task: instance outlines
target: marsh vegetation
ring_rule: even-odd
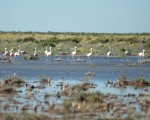
[[[149,79],[149,62],[145,62],[142,64],[137,62],[138,58],[137,57],[138,53],[145,49],[145,59],[143,60],[149,59],[150,43],[150,34],[146,33],[136,34],[119,34],[115,33],[111,34],[99,33],[59,33],[49,32],[45,33],[37,32],[0,32],[0,50],[2,55],[6,47],[8,50],[12,49],[17,52],[20,45],[22,50],[28,53],[15,58],[8,57],[8,62],[5,62],[6,57],[1,56],[0,67],[0,118],[3,120],[27,120],[39,119],[37,120],[62,119],[66,120],[73,119],[96,119],[94,120],[103,119],[142,119],[140,118],[148,119],[150,116],[150,105],[149,107],[150,99],[150,92],[149,88],[150,84]],[[52,54],[49,58],[45,59],[44,55],[45,47],[52,47]],[[73,62],[72,60],[71,51],[75,50],[74,49],[77,45],[77,57],[76,55]],[[91,48],[93,48],[93,56],[90,58],[84,57]],[[34,59],[36,58],[32,55],[36,47],[39,55],[39,59]],[[113,57],[107,57],[106,54],[109,50],[110,46]],[[126,50],[131,53],[126,56],[125,54]]]
[[[145,55],[146,56],[150,56],[150,53],[147,51],[150,51],[150,34],[148,33],[141,33],[129,34],[131,33],[126,34],[108,33],[61,33],[49,32],[45,33],[39,32],[0,32],[0,51],[4,51],[5,47],[9,49],[14,49],[14,51],[17,51],[19,45],[21,45],[23,50],[29,53],[33,53],[35,47],[37,47],[37,49],[38,53],[43,54],[46,46],[51,46],[53,49],[53,55],[59,55],[59,53],[64,53],[66,54],[71,52],[75,45],[79,48],[77,50],[79,55],[85,55],[90,48],[92,47],[93,49],[93,53],[96,55],[105,55],[109,50],[109,46],[111,46],[112,50],[112,54],[117,55],[121,57],[123,57],[126,50],[127,49],[132,55],[136,55],[144,49],[146,50]]]

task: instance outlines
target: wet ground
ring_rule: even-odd
[[[129,98],[125,98],[124,95],[132,94],[139,95],[139,93],[143,92],[145,88],[136,89],[130,86],[125,88],[115,88],[105,85],[106,81],[117,81],[118,77],[122,75],[126,76],[128,80],[132,80],[140,76],[144,76],[145,80],[150,80],[150,73],[149,75],[150,67],[150,63],[137,63],[138,58],[134,56],[122,58],[114,57],[108,57],[110,58],[95,56],[88,59],[85,57],[78,56],[74,58],[67,56],[52,56],[47,60],[41,56],[40,59],[35,61],[31,60],[25,60],[21,57],[17,58],[12,62],[4,61],[0,60],[0,81],[6,76],[10,75],[15,74],[20,77],[28,83],[37,87],[32,91],[28,92],[28,87],[25,86],[18,89],[18,91],[21,91],[12,98],[9,98],[4,95],[4,96],[0,98],[1,106],[1,112],[7,111],[8,112],[14,112],[21,111],[26,104],[29,112],[34,112],[34,106],[39,104],[39,108],[38,112],[46,114],[47,105],[45,103],[47,100],[53,103],[58,104],[54,107],[59,107],[64,98],[62,97],[58,99],[55,95],[56,95],[58,91],[61,91],[60,87],[57,86],[59,79],[63,79],[65,83],[71,85],[81,83],[83,79],[98,85],[98,86],[90,91],[99,91],[105,94],[108,93],[115,94],[119,96],[119,100],[123,100],[129,102],[130,100],[134,101],[137,99]],[[52,81],[50,84],[41,85],[39,82],[41,76],[51,77]],[[140,107],[136,104],[131,105],[137,107],[136,111],[140,111]],[[10,110],[5,110],[6,105],[12,106]],[[89,73],[95,73],[90,78],[87,74]],[[48,94],[48,95],[52,96],[47,98],[43,97]],[[150,91],[148,87],[147,92],[149,95]],[[58,118],[62,116],[57,115]],[[17,108],[16,106],[17,103]]]

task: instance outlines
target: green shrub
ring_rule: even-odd
[[[143,76],[141,76],[137,77],[134,81],[136,82],[143,83],[145,80]]]
[[[4,116],[4,120],[14,120],[14,117],[13,116],[9,114],[5,114]]]
[[[127,77],[123,75],[120,75],[118,79],[121,83],[122,80],[122,82],[127,80]]]
[[[36,42],[37,40],[33,37],[26,37],[28,38],[25,38],[21,41],[24,42]]]
[[[64,101],[63,104],[65,110],[69,110],[72,105],[71,101]]]

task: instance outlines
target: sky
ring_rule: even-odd
[[[24,31],[43,32],[49,32],[47,31],[56,32],[77,32],[112,33],[137,33],[150,32],[150,0],[0,0],[0,31],[19,31],[26,32]]]

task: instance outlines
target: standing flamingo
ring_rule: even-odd
[[[18,51],[14,53],[14,58],[15,58],[20,55],[20,46],[18,50]]]
[[[36,50],[36,46],[35,49],[33,56],[34,54],[35,59],[37,59],[38,58],[38,54]]]
[[[76,49],[77,49],[76,45],[74,51],[71,52],[72,58],[73,56],[73,62],[74,60],[75,62],[74,57],[77,53]]]
[[[139,53],[138,52],[139,59],[138,57],[139,61],[143,60],[140,58],[144,57],[145,50],[143,48],[143,51]]]
[[[12,48],[9,52],[9,56],[12,57],[14,56],[13,50]]]
[[[46,46],[45,55],[46,57],[48,52],[48,51]]]
[[[8,53],[7,48],[5,48],[5,52],[4,52],[3,56],[9,56],[9,51]]]
[[[107,56],[108,58],[111,54],[111,47],[109,45],[109,52],[107,52]]]
[[[46,58],[47,60],[49,55],[50,57],[52,53],[51,46],[50,49],[49,53],[46,46],[45,56],[46,54]]]
[[[90,50],[90,53],[87,53],[86,55],[90,60],[90,58],[92,55],[92,47]]]
[[[127,48],[125,48],[125,56],[131,55],[131,54]]]

